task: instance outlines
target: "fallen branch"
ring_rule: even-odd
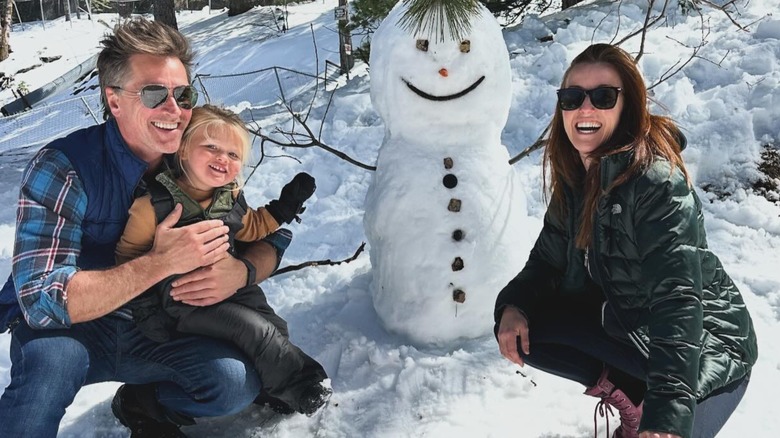
[[[327,266],[338,265],[344,263],[349,263],[355,260],[364,250],[366,243],[362,242],[360,246],[352,256],[346,259],[338,261],[333,261],[329,259],[323,260],[305,262],[297,265],[289,265],[279,269],[271,275],[271,277],[289,272],[294,271],[313,266]]]

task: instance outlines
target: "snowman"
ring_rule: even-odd
[[[373,35],[370,59],[371,101],[385,124],[385,135],[377,157],[377,168],[366,196],[364,226],[369,245],[373,276],[371,290],[375,310],[387,330],[405,336],[414,344],[442,346],[492,333],[493,311],[496,295],[522,268],[531,245],[524,193],[500,138],[510,108],[511,76],[508,53],[499,24],[486,8],[475,1],[467,1],[467,11],[452,15],[445,0],[426,2],[433,5],[420,14],[420,2],[406,0],[398,3]]]

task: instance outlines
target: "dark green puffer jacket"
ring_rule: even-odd
[[[588,252],[589,278],[584,251],[576,248],[574,242],[582,199],[581,194],[568,189],[565,194],[569,215],[561,219],[548,210],[542,230],[523,270],[499,294],[496,305],[496,322],[498,326],[504,306],[514,305],[528,314],[532,331],[534,308],[563,300],[574,300],[590,292],[594,281],[601,289],[615,318],[604,319],[604,330],[617,337],[628,338],[648,360],[647,388],[640,429],[672,433],[685,437],[691,436],[695,404],[713,391],[746,375],[757,358],[757,343],[751,319],[740,292],[726,273],[720,261],[707,247],[700,200],[679,169],[671,171],[669,162],[659,158],[646,172],[615,188],[600,199],[594,223],[593,243]],[[603,191],[626,170],[631,158],[630,152],[604,157],[601,162],[601,184]]]

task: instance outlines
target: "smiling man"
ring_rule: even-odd
[[[11,329],[11,381],[0,399],[0,421],[5,436],[55,437],[62,417],[82,385],[107,381],[125,382],[111,404],[115,415],[137,437],[184,436],[178,426],[192,423],[194,417],[228,415],[247,407],[260,392],[260,383],[251,364],[235,346],[217,340],[187,335],[158,345],[141,334],[124,305],[156,283],[174,274],[185,274],[174,283],[173,291],[184,303],[203,306],[222,301],[238,289],[267,278],[278,263],[275,250],[266,242],[253,243],[240,261],[227,254],[227,227],[219,220],[203,221],[189,226],[173,228],[181,213],[180,205],[156,228],[154,246],[148,254],[114,267],[114,250],[128,218],[128,209],[134,198],[145,192],[146,180],[165,168],[164,155],[176,152],[198,96],[190,85],[190,65],[193,56],[188,42],[179,32],[159,23],[138,19],[121,24],[103,40],[98,65],[106,122],[54,141],[37,153],[26,168],[21,186],[12,275],[0,294],[0,327]]]

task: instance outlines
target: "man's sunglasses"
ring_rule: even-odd
[[[165,86],[153,84],[144,86],[138,91],[132,91],[116,86],[110,86],[114,89],[132,94],[138,95],[143,105],[150,109],[156,108],[164,103],[169,98],[169,91],[172,91],[173,96],[176,103],[181,109],[192,109],[197,102],[198,96],[197,90],[193,86],[185,85],[174,87],[172,90]]]
[[[558,97],[558,103],[561,110],[568,111],[575,110],[581,107],[584,102],[586,96],[588,96],[593,107],[603,110],[611,109],[615,107],[619,93],[622,89],[619,87],[601,86],[590,90],[586,90],[579,88],[562,88],[557,91]]]

